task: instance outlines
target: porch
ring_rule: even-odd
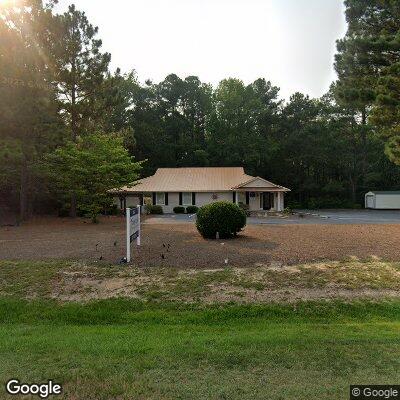
[[[242,204],[247,205],[250,212],[282,212],[284,209],[284,192],[282,191],[270,190],[272,191],[265,191],[265,189],[253,189],[239,190],[234,191],[234,202],[239,205]]]

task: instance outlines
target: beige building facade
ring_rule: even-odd
[[[251,211],[284,211],[284,194],[291,190],[268,181],[260,177],[255,177],[245,174],[243,167],[194,167],[192,168],[159,168],[153,176],[139,180],[131,185],[109,191],[114,195],[114,199],[119,208],[131,207],[149,202],[156,205],[160,205],[165,213],[173,213],[174,207],[181,206],[186,207],[192,205],[199,207],[216,201],[227,201],[243,205]]]

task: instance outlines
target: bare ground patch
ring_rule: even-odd
[[[59,270],[52,280],[52,290],[49,296],[61,301],[84,301],[117,297],[126,297],[144,300],[173,301],[212,303],[239,302],[289,302],[301,300],[326,299],[347,299],[366,298],[375,299],[400,296],[400,263],[385,262],[375,259],[365,262],[351,260],[339,262],[329,262],[293,265],[265,265],[252,268],[229,268],[209,270],[189,269],[153,268],[143,269],[135,267],[125,267],[121,268],[101,266],[87,266],[77,269],[73,266]]]

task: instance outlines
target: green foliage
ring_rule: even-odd
[[[398,165],[400,165],[400,136],[392,136],[386,145],[385,151],[390,160]]]
[[[162,206],[158,205],[153,205],[151,212],[153,214],[163,214],[163,211]]]
[[[182,206],[177,206],[173,208],[173,212],[177,214],[184,214],[185,212],[185,208]]]
[[[53,79],[57,85],[60,105],[64,115],[66,124],[70,132],[70,140],[76,141],[78,136],[104,127],[99,126],[106,109],[106,102],[102,98],[105,89],[104,82],[111,57],[110,54],[101,52],[102,41],[97,38],[98,28],[91,25],[84,12],[77,10],[74,5],[70,5],[67,12],[54,18],[54,27],[51,31],[51,45],[49,49],[51,56],[50,62],[54,74]]]
[[[54,145],[59,142],[59,137],[62,130],[56,102],[56,94],[51,84],[51,73],[46,63],[47,43],[47,37],[53,16],[51,11],[43,6],[41,1],[28,0],[20,7],[13,7],[13,2],[7,2],[0,6],[0,148],[0,191],[8,194],[5,200],[14,207],[19,202],[20,220],[27,218],[37,196],[46,191],[45,185],[36,170],[36,166],[45,152],[51,150]]]
[[[197,206],[191,205],[192,206],[187,206],[186,209],[186,213],[189,214],[196,214],[198,212],[199,208]]]
[[[129,115],[130,122],[134,128],[136,142],[135,153],[139,159],[149,159],[149,163],[144,166],[144,174],[153,173],[156,168],[162,166],[168,167],[179,166],[203,166],[208,164],[208,155],[205,148],[206,134],[206,121],[211,109],[212,95],[212,89],[210,85],[203,83],[196,77],[192,76],[182,79],[172,73],[157,85],[147,81],[146,86],[138,87],[137,91],[132,92],[131,100],[135,105]]]
[[[400,64],[399,60],[400,52],[400,9],[397,1],[393,0],[382,1],[378,0],[361,1],[357,0],[349,0],[345,1],[346,9],[346,17],[348,24],[348,30],[345,38],[338,42],[339,53],[336,57],[336,68],[339,78],[337,86],[338,98],[343,100],[352,107],[362,112],[362,121],[366,124],[369,111],[372,110],[370,121],[375,125],[379,134],[388,141],[386,152],[392,162],[400,163],[399,151],[395,148],[398,144],[396,140],[390,139],[399,135],[400,107]]]
[[[149,214],[159,214],[157,215],[163,214],[163,211],[162,206],[158,205],[154,205],[148,204],[146,206],[146,213]]]
[[[246,203],[239,202],[239,204],[238,204],[240,208],[244,211],[247,217],[251,215],[249,208],[250,208],[249,205],[245,204]]]
[[[344,209],[349,208],[351,209],[360,208],[360,205],[349,200],[345,198],[335,197],[312,197],[304,204],[303,208],[316,209],[333,209],[342,208]],[[295,208],[300,208],[299,206]]]
[[[220,238],[229,238],[234,237],[243,229],[246,224],[246,213],[237,205],[229,202],[221,201],[202,206],[198,210],[197,215],[196,226],[201,235],[205,238],[215,239],[218,232]]]
[[[78,208],[89,214],[94,222],[97,220],[97,215],[103,210],[111,207],[112,200],[106,191],[134,182],[137,178],[142,163],[134,162],[122,144],[122,138],[112,135],[93,134],[81,137],[77,143],[71,142],[49,154],[43,167],[53,184],[58,197],[66,202],[70,199],[72,195],[76,196]]]
[[[220,82],[213,96],[214,108],[211,113],[207,124],[209,133],[207,144],[207,151],[213,161],[217,161],[219,165],[229,166],[234,165],[246,165],[249,173],[255,173],[265,168],[277,146],[273,135],[275,126],[278,121],[278,111],[281,103],[277,98],[279,89],[263,79],[259,79],[246,87],[242,81],[236,79],[227,79]]]

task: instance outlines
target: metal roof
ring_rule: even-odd
[[[231,191],[235,188],[239,188],[239,186],[256,178],[249,175],[245,174],[243,167],[191,167],[187,168],[159,168],[154,175],[147,178],[140,179],[131,186],[126,186],[119,189],[115,189],[110,191],[116,193],[136,193],[159,192],[212,192]],[[269,191],[273,190],[280,191],[288,191],[290,190],[266,181],[265,189]]]
[[[371,191],[366,194],[372,193],[375,194],[382,194],[393,195],[391,194],[396,195],[400,195],[400,191]]]

